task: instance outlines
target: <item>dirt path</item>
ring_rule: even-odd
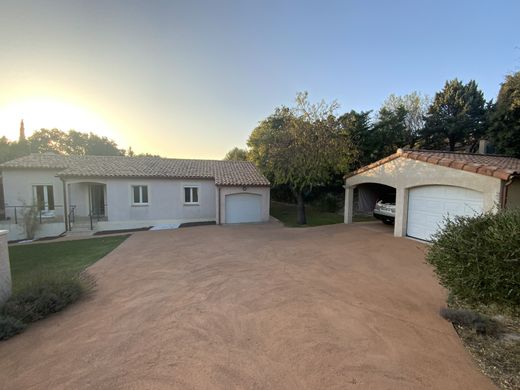
[[[57,315],[32,326],[27,332],[0,344],[0,389],[403,389],[493,389],[493,385],[476,368],[450,325],[438,316],[438,309],[444,304],[445,296],[423,258],[424,245],[411,240],[393,238],[384,225],[341,225],[303,229],[288,229],[270,224],[230,227],[211,226],[165,231],[136,233],[113,252],[89,269],[99,281],[94,296]]]

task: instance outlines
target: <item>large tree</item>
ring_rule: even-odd
[[[352,168],[357,168],[369,164],[377,159],[375,152],[376,148],[374,134],[370,116],[372,111],[363,111],[359,112],[352,110],[349,112],[344,114],[338,118],[338,123],[344,135],[350,139],[357,152],[355,156],[357,158],[353,163]]]
[[[273,114],[259,124],[253,131],[248,141],[249,157],[266,175],[274,185],[287,185],[296,199],[297,203],[298,216],[297,220],[299,224],[306,224],[304,198],[314,187],[326,185],[336,172],[346,172],[353,157],[353,150],[350,138],[343,132],[334,114],[338,106],[336,102],[328,103],[324,101],[314,104],[309,103],[307,93],[301,93],[297,95],[295,107],[291,108],[283,107],[277,108]]]
[[[506,77],[505,81],[501,86],[496,102],[490,114],[490,126],[488,135],[498,153],[508,154],[515,157],[520,158],[520,71]]]
[[[31,151],[35,153],[52,152],[70,155],[124,155],[126,150],[119,149],[117,144],[112,140],[106,137],[97,135],[93,133],[84,133],[73,130],[66,132],[56,129],[42,129],[33,133],[28,139]]]
[[[396,152],[397,148],[402,148],[410,145],[410,137],[414,137],[408,131],[406,123],[406,119],[408,112],[403,105],[391,110],[383,106],[379,111],[376,123],[374,125],[372,133],[372,154],[375,160],[381,159]]]
[[[436,93],[434,100],[428,111],[424,128],[421,134],[424,141],[424,147],[429,148],[447,149],[451,151],[458,149],[468,149],[473,152],[477,149],[479,140],[484,132],[486,117],[486,103],[482,92],[473,80],[464,85],[458,78],[447,82],[442,91]]]
[[[431,103],[431,99],[427,96],[415,91],[407,95],[399,96],[392,94],[387,98],[383,104],[382,108],[397,117],[401,116],[404,109],[404,121],[405,131],[403,135],[404,137],[404,144],[400,147],[405,147],[414,148],[420,139],[421,132],[424,126],[426,114]]]
[[[245,149],[243,149],[236,147],[232,149],[225,155],[224,160],[228,160],[245,161],[248,159],[248,151]]]

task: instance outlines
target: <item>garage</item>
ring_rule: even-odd
[[[446,217],[451,218],[458,216],[471,216],[483,212],[483,198],[482,193],[472,190],[464,188],[452,186],[433,185],[409,189],[408,208],[407,235],[411,237],[429,241],[434,233],[443,225]]]
[[[240,193],[236,194],[225,195],[225,219],[226,223],[245,223],[262,222],[262,196],[258,194],[248,193]]]
[[[353,223],[353,215],[362,205],[359,194],[370,193],[386,186],[395,189],[395,202],[388,200],[386,209],[394,221],[394,236],[401,237],[407,236],[427,241],[431,240],[433,235],[442,225],[445,217],[470,216],[484,212],[493,212],[501,208],[520,207],[520,159],[505,156],[456,152],[425,150],[405,150],[399,149],[396,153],[345,175],[345,198],[344,221],[347,224]],[[371,201],[366,203],[371,207],[375,198],[365,197]]]

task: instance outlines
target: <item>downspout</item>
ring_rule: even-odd
[[[502,208],[506,208],[507,203],[507,199],[509,186],[513,183],[514,179],[514,177],[511,177],[510,179],[505,182],[502,194],[502,202],[501,206]]]
[[[221,188],[219,185],[218,190],[218,219],[217,224],[220,225],[221,225]]]
[[[62,180],[63,188],[64,210],[64,213],[65,231],[69,231],[70,226],[68,218],[68,205],[67,198],[66,183],[64,179],[60,177],[61,182]]]

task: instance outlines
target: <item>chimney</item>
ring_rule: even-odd
[[[478,153],[481,154],[487,154],[488,151],[489,141],[485,140],[486,139],[481,139],[479,142],[479,148]]]

